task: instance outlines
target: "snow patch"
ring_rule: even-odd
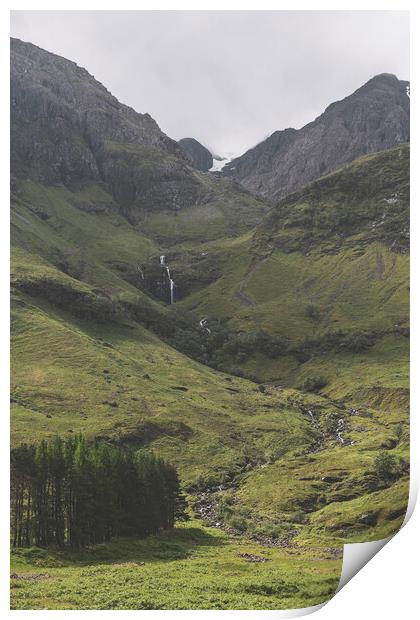
[[[226,164],[230,162],[232,160],[229,158],[225,158],[218,160],[217,160],[213,158],[213,164],[212,168],[209,169],[210,172],[220,172]]]
[[[238,153],[233,152],[229,152],[223,158],[219,157],[217,159],[213,156],[213,164],[212,168],[210,168],[209,172],[221,172],[225,165],[229,163],[238,156]]]

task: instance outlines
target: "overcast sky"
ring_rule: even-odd
[[[409,28],[407,12],[385,11],[314,11],[231,11],[13,11],[11,22],[11,34],[72,60],[87,69],[121,101],[141,112],[149,112],[167,134],[176,139],[193,136],[219,155],[240,154],[278,129],[289,127],[299,128],[319,115],[329,103],[347,96],[374,75],[383,72],[395,73],[400,79],[409,79]]]

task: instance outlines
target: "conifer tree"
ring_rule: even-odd
[[[179,480],[176,470],[162,459],[145,450],[136,452],[100,442],[89,443],[81,435],[66,440],[56,437],[48,441],[43,440],[36,446],[23,445],[11,451],[11,477],[12,545],[17,546],[28,546],[34,544],[41,546],[56,545],[60,547],[67,545],[78,548],[91,544],[108,541],[114,536],[145,536],[173,526],[176,520],[186,520],[186,501],[181,492]]]

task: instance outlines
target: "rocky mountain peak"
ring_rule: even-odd
[[[80,209],[107,210],[117,211],[133,224],[152,212],[177,212],[188,207],[208,205],[211,201],[233,205],[217,212],[219,218],[231,227],[231,219],[235,221],[235,229],[248,228],[259,220],[266,206],[229,179],[206,178],[192,168],[193,162],[178,143],[164,134],[149,113],[141,114],[120,102],[86,70],[75,63],[24,41],[11,39],[11,160],[12,194],[17,197],[24,191],[27,181],[46,187],[59,187],[72,192],[75,206]],[[204,161],[201,169],[208,170],[213,164],[212,154],[196,141],[190,139]],[[80,197],[80,191],[90,195],[104,192],[107,197],[99,205],[87,206],[87,201]]]
[[[319,177],[329,173],[352,161],[362,155],[390,148],[398,144],[408,142],[410,137],[408,82],[399,79],[393,74],[383,73],[372,78],[352,94],[339,101],[330,104],[320,116],[299,130],[289,129],[274,132],[271,136],[226,166],[223,172],[235,178],[249,190],[266,198],[278,199],[296,190]]]
[[[364,84],[361,88],[368,88],[373,86],[375,87],[379,85],[392,87],[397,87],[402,81],[398,79],[397,75],[390,73],[381,73],[374,76]]]
[[[61,181],[65,183],[74,179],[100,177],[98,155],[106,145],[120,143],[157,148],[167,154],[186,159],[177,143],[166,136],[149,114],[141,114],[121,103],[85,69],[73,62],[28,43],[11,38],[11,120],[13,169],[15,173],[21,171],[27,176],[54,182]]]
[[[213,156],[210,151],[194,138],[187,137],[178,141],[178,143],[185,154],[189,159],[194,167],[202,171],[208,171],[213,165]]]

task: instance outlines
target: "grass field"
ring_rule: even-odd
[[[38,549],[24,549],[12,553],[12,572],[21,578],[12,578],[11,601],[12,609],[284,609],[315,605],[330,599],[337,586],[341,569],[341,555],[326,548],[301,551],[263,547],[240,537],[233,538],[214,528],[206,528],[198,523],[191,524],[143,541],[124,539],[90,548],[78,553],[63,553]],[[250,562],[240,554],[252,554],[267,561]]]

